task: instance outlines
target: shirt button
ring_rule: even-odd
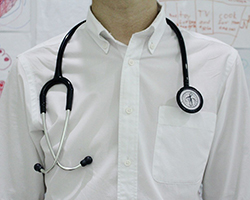
[[[127,107],[125,111],[127,114],[131,114],[133,111],[133,109],[129,107],[128,108]]]
[[[155,46],[153,42],[151,43],[149,48],[152,50],[156,47]]]
[[[132,162],[130,160],[126,160],[124,163],[125,166],[127,167],[131,166]]]
[[[108,45],[109,44],[105,43],[104,42],[103,47],[105,50],[108,49]]]
[[[134,64],[134,60],[133,59],[129,59],[128,64],[131,66],[135,65]]]

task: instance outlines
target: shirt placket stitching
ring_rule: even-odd
[[[129,46],[124,59],[121,81],[120,99],[119,128],[119,139],[118,170],[118,199],[128,199],[125,197],[129,197],[129,199],[137,199],[137,165],[138,143],[139,105],[139,59],[141,55],[143,47],[144,41],[140,45],[134,42],[131,46]],[[125,110],[128,106],[132,106],[133,113],[126,115]],[[124,164],[126,158],[132,159],[132,164],[127,167]],[[133,127],[133,133],[125,133],[130,129],[125,126]],[[129,59],[133,59],[135,60],[132,66],[129,65]],[[129,140],[133,140],[132,145],[127,144]],[[125,191],[130,191],[130,194],[125,194]],[[127,143],[122,140],[126,139]],[[127,93],[125,91],[131,91]],[[133,78],[132,83],[130,82]],[[130,92],[131,96],[128,95]],[[127,186],[128,188],[124,190]],[[131,180],[131,183],[128,182]]]

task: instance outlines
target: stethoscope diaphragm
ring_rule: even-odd
[[[203,99],[201,94],[198,90],[194,88],[189,86],[184,86],[186,87],[182,87],[178,92],[176,96],[176,100],[180,108],[184,111],[190,113],[195,113],[202,109],[203,103]]]

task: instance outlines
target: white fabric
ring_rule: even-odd
[[[79,28],[67,46],[63,61],[63,73],[74,85],[74,101],[68,130],[60,161],[63,165],[73,166],[79,163],[86,155],[93,156],[93,164],[70,172],[64,171],[57,166],[44,177],[33,170],[33,165],[37,162],[45,163],[47,169],[53,161],[44,137],[39,109],[39,93],[42,86],[53,76],[58,48],[63,36],[56,37],[20,55],[16,65],[12,70],[0,103],[1,126],[0,155],[0,199],[43,199],[46,190],[45,200],[116,200],[167,200],[199,200],[199,186],[203,183],[203,200],[250,200],[249,190],[250,186],[250,150],[250,105],[242,66],[237,52],[232,48],[216,40],[181,29],[186,43],[189,65],[190,85],[195,87],[203,94],[204,106],[199,113],[189,114],[182,111],[177,105],[175,95],[182,86],[182,72],[179,46],[176,36],[166,22],[163,8],[152,25],[144,31],[133,35],[128,46],[116,41],[89,12],[86,24]],[[51,141],[55,152],[59,144],[65,116],[65,86],[58,85],[52,88],[47,95],[47,123]]]

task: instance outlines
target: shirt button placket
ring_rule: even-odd
[[[128,199],[132,200],[136,200],[137,186],[137,164],[132,162],[132,160],[137,160],[137,156],[138,130],[138,118],[139,94],[139,67],[134,58],[128,57],[124,63],[121,81],[121,87],[119,123],[119,158],[118,181],[118,200]]]
[[[130,42],[125,55],[123,65],[121,77],[120,97],[119,122],[119,130],[118,165],[118,200],[123,200],[127,199],[132,200],[137,200],[137,185],[138,171],[137,167],[138,153],[138,148],[139,112],[139,85],[140,81],[139,70],[139,61],[142,51],[144,44],[144,42],[139,43],[135,42]]]

